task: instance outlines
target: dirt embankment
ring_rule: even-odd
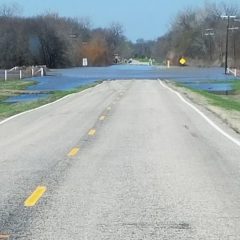
[[[213,113],[229,126],[235,131],[240,134],[240,112],[238,111],[232,110],[228,110],[218,106],[213,105],[210,100],[206,97],[201,95],[186,88],[178,86],[168,81],[165,82],[172,88],[176,90],[193,102],[198,105],[205,108],[209,111]]]

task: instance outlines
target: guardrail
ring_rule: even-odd
[[[0,80],[4,80],[6,81],[9,79],[19,79],[28,78],[38,76],[44,77],[42,76],[46,75],[46,66],[41,66],[23,67],[17,67],[17,66],[7,70],[0,70]]]

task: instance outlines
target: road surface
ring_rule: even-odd
[[[198,112],[165,86],[161,81],[147,80],[109,81],[80,93],[69,96],[60,101],[22,115],[0,124],[0,234],[9,234],[11,239],[51,240],[68,239],[100,240],[111,239],[164,239],[169,240],[190,239],[227,240],[240,239],[240,155],[239,136],[210,113],[202,109]]]

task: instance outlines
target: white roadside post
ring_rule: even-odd
[[[45,76],[44,75],[44,70],[45,69],[41,68],[41,77]]]
[[[32,77],[34,77],[34,68],[32,68]]]
[[[167,68],[170,68],[170,60],[167,60]]]
[[[21,81],[22,77],[22,71],[21,69],[19,74],[21,75],[19,76]]]
[[[5,70],[5,78],[4,78],[6,82],[7,80],[7,70]]]
[[[149,66],[152,66],[153,65],[153,61],[150,57],[149,62]]]

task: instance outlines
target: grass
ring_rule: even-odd
[[[10,80],[6,81],[0,81],[0,91],[8,89],[6,90],[23,90],[27,88],[29,86],[36,84],[36,82],[34,81],[15,80]]]
[[[14,103],[5,103],[4,100],[13,95],[5,90],[23,90],[30,86],[34,84],[36,84],[36,82],[32,81],[10,81],[8,82],[0,83],[0,119],[3,119],[14,115],[28,110],[33,109],[46,104],[57,100],[65,96],[70,94],[79,92],[91,87],[93,87],[100,83],[100,81],[97,82],[89,85],[81,86],[83,87],[78,87],[72,90],[64,91],[55,91],[53,92],[45,99],[30,102]]]
[[[7,98],[11,96],[17,95],[13,92],[19,90],[23,90],[30,86],[35,85],[36,83],[35,81],[31,81],[17,80],[10,80],[6,81],[0,81],[0,102],[1,102]]]
[[[238,80],[233,83],[233,88],[235,92],[236,93],[240,95],[240,80]]]
[[[205,97],[211,105],[217,106],[227,110],[231,110],[240,111],[240,81],[234,81],[233,83],[232,81],[233,89],[233,94],[225,95],[219,95],[202,90],[196,90],[182,85],[178,83],[177,85],[188,89],[192,91]]]

